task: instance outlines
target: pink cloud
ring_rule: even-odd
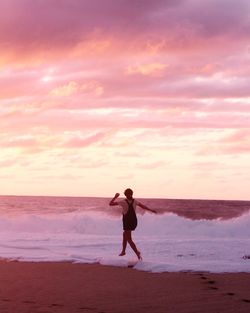
[[[191,164],[192,168],[196,169],[197,170],[204,170],[205,172],[212,170],[210,171],[217,169],[217,168],[221,168],[223,167],[223,163],[219,162],[205,161],[201,162],[203,161],[198,161],[196,162]]]
[[[35,146],[39,143],[33,138],[11,138],[11,139],[4,140],[6,141],[1,140],[0,144],[1,146],[6,148],[6,147],[10,148],[11,147],[30,147]]]
[[[8,167],[8,168],[12,166],[17,164],[17,160],[13,159],[9,159],[5,160],[0,160],[0,168],[4,168]]]
[[[137,162],[136,167],[139,168],[147,170],[151,170],[159,168],[165,168],[166,165],[169,164],[168,162],[158,161],[154,162],[148,162],[138,163]]]
[[[0,6],[0,18],[1,24],[0,41],[5,43],[3,51],[6,51],[5,58],[29,61],[46,62],[50,56],[54,59],[64,59],[65,52],[70,54],[80,45],[81,49],[95,38],[96,44],[103,42],[103,38],[107,38],[105,46],[109,53],[118,48],[120,53],[140,51],[151,48],[147,51],[152,51],[152,46],[161,46],[160,51],[168,52],[172,49],[180,52],[185,48],[185,53],[189,50],[195,51],[198,47],[203,50],[215,48],[210,46],[213,39],[227,53],[229,47],[233,50],[237,49],[238,43],[249,38],[249,23],[247,14],[249,7],[248,1],[244,0],[233,2],[222,0],[218,2],[205,0],[201,3],[195,0],[189,2],[180,0],[156,1],[108,1],[102,2],[95,0],[80,1],[74,0],[64,0],[59,3],[55,1],[8,0],[2,0]],[[94,45],[89,51],[97,51],[98,47]],[[225,41],[229,38],[233,39]]]
[[[243,143],[248,140],[250,141],[250,130],[248,127],[247,129],[243,129],[236,131],[235,130],[232,134],[225,137],[220,141],[226,142],[231,143],[235,143],[243,142]]]
[[[248,128],[244,128],[246,129],[235,130],[229,135],[224,136],[210,144],[209,143],[206,147],[204,146],[199,152],[199,153],[204,155],[217,154],[225,154],[240,155],[249,154],[250,152],[250,129]]]
[[[70,139],[64,143],[63,144],[64,147],[71,148],[82,148],[98,143],[102,142],[108,135],[107,133],[103,132],[99,132],[92,135],[87,136],[83,138],[75,137]]]

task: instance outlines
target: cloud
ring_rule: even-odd
[[[51,57],[54,59],[59,56],[62,58],[64,52],[87,45],[89,51],[98,50],[98,46],[102,51],[104,46],[109,45],[109,38],[118,38],[125,29],[125,37],[129,39],[133,31],[140,33],[147,24],[150,12],[162,6],[172,6],[177,1],[156,1],[155,5],[145,0],[142,5],[141,1],[135,1],[131,2],[123,1],[108,1],[102,2],[94,0],[81,1],[71,0],[62,0],[59,5],[58,2],[53,0],[38,1],[24,0],[21,2],[17,0],[2,0],[0,6],[0,20],[1,22],[0,41],[4,43],[5,57],[11,59],[18,58],[17,52],[24,59],[26,54],[28,60],[32,61],[31,55],[35,53],[38,62],[46,58]],[[132,19],[133,23],[127,23]],[[102,40],[105,36],[108,40]]]
[[[247,129],[243,129],[235,131],[230,135],[226,136],[220,140],[221,144],[221,148],[222,153],[227,154],[238,154],[236,155],[243,154],[249,154],[250,152],[250,130],[248,127]]]
[[[151,170],[159,168],[165,168],[165,166],[169,163],[161,161],[157,161],[155,162],[148,162],[138,163],[136,164],[136,168],[148,170]]]
[[[0,160],[0,168],[4,168],[8,167],[8,168],[13,166],[17,164],[17,160],[15,159],[9,159],[5,160]]]
[[[53,89],[50,93],[52,96],[61,97],[66,97],[71,96],[75,94],[82,93],[88,93],[92,94],[96,96],[100,96],[104,93],[104,89],[99,83],[95,81],[91,81],[83,84],[80,84],[74,81],[71,81],[71,82]]]
[[[155,1],[126,1],[122,0],[101,2],[96,0],[79,1],[75,0],[62,0],[59,5],[55,0],[32,1],[28,0],[2,0],[0,6],[0,42],[2,42],[2,59],[19,62],[26,60],[26,64],[46,62],[50,59],[63,59],[66,52],[71,58],[77,52],[78,56],[86,53],[91,54],[101,52],[112,57],[112,51],[117,51],[121,54],[145,50],[149,52],[157,51],[168,52],[175,49],[180,52],[185,48],[182,54],[189,50],[193,51],[198,48],[204,51],[214,49],[211,45],[211,40],[216,40],[218,44],[225,52],[229,49],[237,49],[239,43],[249,37],[248,1],[242,0],[236,2],[231,0],[209,1],[208,0],[200,2],[196,0],[188,1],[159,0]]]
[[[203,169],[206,173],[209,170],[214,171],[215,169],[224,167],[223,163],[216,161],[218,162],[212,161],[198,161],[191,164],[192,168],[197,169],[195,170],[203,171]]]
[[[130,66],[128,67],[126,72],[130,75],[137,74],[146,75],[153,75],[151,76],[157,75],[161,76],[163,75],[163,71],[167,66],[166,64],[156,63],[152,63],[150,64],[145,64]]]
[[[1,146],[6,148],[6,147],[10,148],[11,147],[30,147],[35,146],[37,145],[37,141],[33,138],[26,138],[18,137],[16,138],[12,138],[4,140],[1,140],[0,144]]]
[[[249,154],[250,152],[250,129],[248,128],[242,128],[244,129],[230,131],[230,133],[225,135],[204,147],[200,149],[199,154],[204,155],[218,154],[218,155],[222,154],[227,155],[240,155]]]
[[[79,89],[79,87],[77,83],[73,81],[67,84],[56,88],[52,90],[51,90],[50,94],[54,96],[62,96],[60,97],[66,96],[70,96],[76,93]]]
[[[232,132],[231,134],[224,137],[221,141],[225,142],[226,143],[237,143],[241,142],[242,143],[246,143],[246,141],[250,141],[250,129],[248,128],[244,129],[243,129],[236,131]]]
[[[71,148],[82,148],[95,144],[102,142],[108,135],[107,133],[103,132],[97,132],[99,133],[92,134],[88,136],[82,138],[80,137],[75,137],[68,140],[62,144],[64,147]]]

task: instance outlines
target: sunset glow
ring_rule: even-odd
[[[135,189],[138,197],[229,199],[249,199],[250,157],[250,18],[250,2],[246,0],[231,1],[227,0],[130,0],[125,1],[69,0],[1,0],[0,5],[0,172],[1,194],[80,196],[112,196],[130,186]]]

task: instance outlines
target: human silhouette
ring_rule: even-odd
[[[153,213],[156,213],[156,211],[149,208],[145,205],[141,203],[137,200],[133,198],[133,190],[129,188],[124,191],[125,199],[118,201],[117,200],[120,195],[119,193],[116,193],[112,200],[110,201],[109,205],[112,206],[120,206],[122,207],[123,219],[123,235],[122,250],[119,256],[124,256],[126,253],[127,242],[129,244],[137,256],[138,260],[142,259],[141,254],[141,253],[137,248],[135,244],[132,239],[132,234],[130,233],[136,229],[137,225],[136,206],[138,206],[147,211],[149,211]]]

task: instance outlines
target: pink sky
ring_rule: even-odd
[[[1,194],[92,196],[110,196],[131,186],[139,197],[230,199],[250,199],[249,192],[250,164],[250,4],[248,0],[112,0],[59,0],[0,0],[0,174]]]

